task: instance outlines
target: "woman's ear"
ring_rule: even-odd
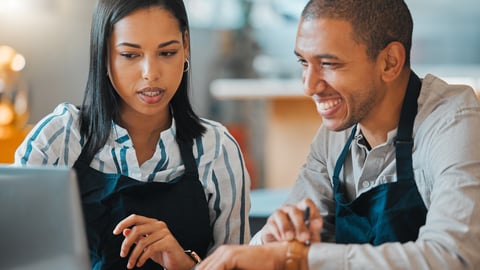
[[[399,76],[405,65],[406,55],[404,46],[399,42],[394,41],[389,43],[381,52],[382,70],[382,77],[384,81],[390,81],[395,80]]]
[[[186,58],[189,58],[190,48],[190,42],[188,30],[187,32],[186,30],[183,36],[183,40],[184,52],[186,56]]]

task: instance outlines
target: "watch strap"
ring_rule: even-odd
[[[304,243],[299,241],[293,240],[288,242],[287,248],[287,252],[286,257],[284,270],[299,270],[308,269],[307,261],[308,251],[307,252],[308,246]]]
[[[202,260],[201,258],[195,251],[191,250],[184,250],[185,254],[187,254],[195,263],[196,264],[200,263]]]

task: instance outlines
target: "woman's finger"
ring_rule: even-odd
[[[127,236],[126,235],[121,247],[121,256],[123,257],[127,256],[127,255],[134,244],[138,245],[140,241],[145,240],[145,236],[149,236],[156,232],[163,230],[167,227],[165,223],[160,221],[155,220],[151,219],[149,223],[135,225],[130,228]],[[149,239],[152,241],[152,238]]]
[[[158,220],[134,214],[132,214],[130,215],[119,222],[114,229],[113,232],[114,235],[118,235],[123,232],[123,230],[131,227],[135,225],[143,224],[153,222]]]
[[[128,266],[133,266],[139,263],[139,259],[145,254],[147,258],[140,263],[143,264],[152,254],[152,252],[146,253],[154,243],[162,240],[166,236],[170,234],[170,232],[167,227],[165,223],[160,221],[156,221],[145,224],[133,226],[128,235],[124,240],[121,248],[122,254],[128,253],[128,251],[132,249],[130,253]]]

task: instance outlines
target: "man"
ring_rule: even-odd
[[[480,152],[477,147],[480,136],[480,105],[471,87],[449,85],[433,75],[420,79],[410,68],[410,54],[413,25],[411,14],[403,0],[311,0],[304,9],[298,28],[295,51],[303,70],[302,78],[305,93],[313,98],[323,122],[311,146],[311,150],[285,206],[275,212],[251,242],[264,245],[250,246],[222,246],[203,262],[197,269],[459,269],[480,269],[480,209],[477,205],[480,200]]]

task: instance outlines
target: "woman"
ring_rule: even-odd
[[[53,112],[38,123],[15,153],[15,163],[19,165],[66,165],[76,169],[81,192],[93,269],[119,269],[139,267],[143,269],[159,269],[160,265],[167,269],[191,269],[196,263],[189,256],[194,251],[202,257],[223,243],[245,243],[250,237],[248,220],[250,180],[238,145],[225,127],[218,123],[198,117],[192,110],[187,94],[190,64],[190,43],[188,21],[182,0],[100,0],[93,17],[91,36],[90,69],[83,104],[78,108],[68,103],[60,104]]]

